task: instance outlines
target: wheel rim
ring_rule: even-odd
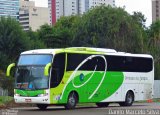
[[[127,97],[127,101],[128,103],[132,103],[133,99],[132,95],[129,93],[128,93]]]
[[[74,95],[75,94],[72,94],[69,99],[69,102],[71,106],[74,106],[76,102]]]

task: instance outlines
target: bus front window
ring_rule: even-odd
[[[15,75],[16,79],[15,84],[15,88],[20,89],[27,89],[31,90],[40,89],[45,89],[49,88],[49,77],[44,76],[44,70],[45,66],[47,63],[51,63],[52,59],[52,56],[50,55],[21,55],[17,67],[16,73]]]

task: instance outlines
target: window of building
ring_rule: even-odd
[[[159,18],[159,14],[156,14],[157,20]]]

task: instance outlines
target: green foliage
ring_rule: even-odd
[[[4,72],[1,70],[0,71],[0,88],[3,88],[5,90],[9,90],[8,94],[9,92],[9,95],[13,95],[14,89],[13,90],[13,85],[14,81],[13,83],[14,79],[13,77],[6,77]]]
[[[128,52],[142,52],[143,48],[143,28],[131,17],[127,12],[120,8],[115,8],[102,6],[91,10],[84,15],[82,17],[80,22],[78,22],[77,27],[75,30],[73,44],[77,46],[90,46],[108,48],[119,49],[117,50]]]
[[[37,30],[38,39],[42,41],[47,47],[48,48],[52,48],[53,43],[52,40],[54,38],[53,27],[49,25],[45,24],[46,25],[42,25],[39,30]]]
[[[46,24],[41,26],[39,30],[37,31],[38,37],[40,40],[44,42],[44,43],[47,47],[48,48],[62,48],[67,47],[71,45],[71,43],[73,36],[72,38],[73,33],[72,29],[74,25],[75,21],[78,21],[76,20],[80,18],[77,16],[70,16],[68,17],[61,17],[58,21],[55,26],[51,26]]]
[[[0,106],[9,102],[13,100],[13,97],[7,96],[0,96]]]
[[[9,96],[13,96],[14,94],[14,78],[12,77],[6,77],[6,75],[3,79],[2,78],[0,82],[3,84],[1,84],[1,88],[5,89],[3,90],[8,90],[8,94]]]
[[[145,24],[146,20],[145,16],[140,12],[134,12],[132,16],[133,20],[135,20],[135,22],[137,22],[141,27],[146,28]]]
[[[26,32],[28,39],[29,37],[31,47],[29,48],[31,49],[35,49],[46,48],[46,46],[44,42],[38,38],[38,33],[33,31],[30,29],[30,30]]]
[[[148,52],[154,57],[155,69],[155,79],[160,79],[160,20],[155,21],[157,22],[152,23],[149,30],[148,31]]]
[[[67,47],[71,46],[73,38],[73,35],[76,33],[72,33],[75,31],[73,31],[75,27],[75,24],[79,21],[80,17],[78,16],[67,16],[69,17],[64,17],[60,18],[54,27],[55,37],[55,39],[59,39],[60,40],[60,44],[56,44],[61,46],[58,47]]]
[[[7,18],[1,17],[0,20],[0,29],[1,27],[0,32],[0,52],[2,55],[0,56],[0,60],[5,62],[1,62],[6,64],[3,64],[5,65],[0,66],[0,69],[5,69],[1,67],[6,67],[6,65],[8,65],[10,61],[15,61],[18,57],[20,53],[21,52],[25,50],[29,49],[30,45],[26,35],[23,31],[21,27],[17,21],[9,17]]]
[[[4,69],[3,70],[6,68],[6,64],[10,63],[7,61],[9,61],[8,57],[9,58],[6,53],[5,55],[1,50],[0,53],[0,69]]]
[[[4,73],[7,67],[10,63],[16,62],[18,58],[20,53],[23,51],[28,50],[32,48],[38,48],[42,47],[41,43],[39,42],[37,42],[37,38],[34,33],[35,32],[28,32],[28,37],[27,35],[22,29],[22,28],[18,22],[10,17],[6,18],[4,17],[0,17],[0,87],[2,87],[4,89],[8,89],[11,96],[13,93],[13,84],[14,79],[13,77],[9,77],[7,78]]]

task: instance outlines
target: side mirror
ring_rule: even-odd
[[[9,77],[11,73],[11,69],[15,66],[15,63],[10,64],[7,68],[6,75],[8,77]]]
[[[51,63],[49,63],[45,66],[44,71],[44,76],[46,76],[46,78],[49,74],[49,68],[51,67]]]

